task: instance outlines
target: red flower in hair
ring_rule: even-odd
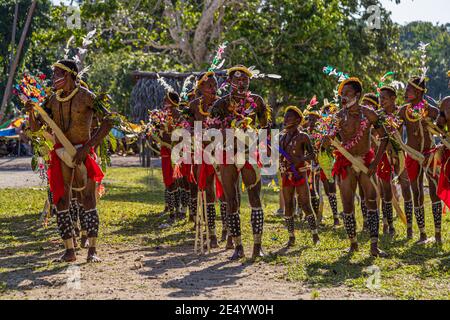
[[[45,80],[46,79],[46,75],[43,73],[39,75],[39,77],[41,80]]]

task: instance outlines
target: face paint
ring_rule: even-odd
[[[342,102],[343,106],[347,108],[352,106],[357,103],[357,98],[355,97],[351,100],[349,102],[349,98],[345,96],[343,97],[342,98]]]

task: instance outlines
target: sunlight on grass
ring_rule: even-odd
[[[446,214],[443,218],[444,245],[440,248],[431,244],[424,246],[414,245],[414,241],[405,241],[405,227],[399,219],[395,221],[399,237],[392,242],[382,236],[380,247],[392,255],[389,259],[374,259],[368,256],[369,240],[368,235],[359,233],[360,251],[351,257],[342,252],[348,245],[346,234],[342,226],[336,230],[331,229],[332,219],[327,200],[325,196],[325,227],[320,230],[321,243],[314,247],[306,223],[296,221],[297,244],[288,250],[283,249],[288,237],[283,218],[273,214],[278,208],[278,193],[268,188],[263,188],[263,202],[265,210],[265,228],[263,242],[267,256],[262,260],[266,263],[283,266],[284,278],[289,281],[303,281],[316,288],[326,287],[345,286],[364,292],[370,291],[365,285],[370,274],[366,269],[374,264],[380,268],[380,287],[372,292],[383,295],[405,299],[450,299],[450,246],[448,237],[449,231],[450,214]],[[171,245],[186,245],[188,251],[193,243],[192,225],[186,221],[177,223],[170,229],[158,229],[169,217],[160,214],[164,207],[163,187],[160,170],[151,171],[143,168],[110,168],[107,172],[105,183],[107,194],[100,200],[99,209],[101,222],[100,241],[102,245],[111,244],[131,243],[146,246]],[[47,192],[42,189],[2,189],[0,193],[0,253],[32,255],[38,253],[52,241],[57,241],[58,237],[54,221],[47,230],[39,225],[39,213],[42,209]],[[250,210],[245,193],[242,198],[242,218],[243,240],[248,252],[252,243],[250,219]],[[429,198],[426,203],[427,233],[433,236],[433,224]],[[358,230],[362,223],[360,211],[357,210]],[[53,268],[51,264],[44,264],[37,269]],[[219,235],[221,228],[220,217],[218,213],[217,220]],[[0,269],[0,274],[6,270],[10,272],[13,266]],[[415,238],[419,235],[415,225]],[[0,290],[5,290],[0,282]]]

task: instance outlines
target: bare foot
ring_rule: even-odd
[[[258,257],[264,257],[265,255],[262,249],[262,248],[261,244],[254,244],[252,256],[251,260],[253,261]]]
[[[388,256],[389,255],[385,252],[379,249],[377,243],[373,244],[371,244],[371,248],[370,252],[373,257],[387,258]]]
[[[227,240],[227,231],[228,230],[224,229],[222,231],[221,240],[219,241],[223,242]]]
[[[286,247],[291,247],[295,245],[295,238],[294,236],[290,236],[288,241],[286,245]]]
[[[89,241],[87,236],[83,235],[81,237],[81,247],[84,248],[88,248],[89,246]]]
[[[210,248],[218,248],[218,246],[217,237],[215,235],[211,235],[213,236],[210,236]]]
[[[428,243],[429,240],[428,239],[426,233],[421,233],[420,236],[419,240],[417,241],[416,242],[417,245],[420,245]]]
[[[74,249],[77,249],[78,247],[77,237],[75,235],[73,238]]]
[[[438,233],[437,231],[435,234],[435,240],[436,244],[441,245],[442,245],[442,237],[440,232]]]
[[[65,253],[60,257],[54,260],[53,261],[53,262],[58,263],[68,262],[72,262],[76,261],[75,249],[66,249]]]
[[[413,238],[413,229],[411,228],[407,228],[407,239],[410,240]]]
[[[392,240],[393,239],[396,237],[396,231],[394,227],[389,227],[389,236]]]
[[[358,243],[356,242],[352,243],[351,243],[350,247],[347,249],[346,250],[347,253],[351,254],[351,253],[359,251]]]
[[[233,261],[238,260],[244,257],[245,256],[244,253],[243,247],[242,245],[237,245],[233,254],[229,259]]]
[[[333,223],[334,227],[336,227],[340,225],[340,222],[338,218],[334,218],[334,225]]]
[[[87,262],[92,262],[96,263],[101,262],[103,261],[97,256],[96,249],[95,247],[90,247],[88,251]]]
[[[227,238],[226,249],[229,250],[234,249],[234,246],[233,241],[231,236],[227,236]]]
[[[314,245],[318,244],[320,241],[318,234],[313,234],[313,241]]]

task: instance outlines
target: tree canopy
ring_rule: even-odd
[[[397,79],[405,81],[408,76],[416,74],[420,64],[416,52],[419,42],[429,42],[427,58],[429,67],[429,94],[436,98],[446,93],[446,73],[449,68],[450,52],[449,25],[435,25],[425,22],[415,22],[402,26],[393,22],[379,0],[251,0],[247,1],[229,0],[186,0],[74,1],[80,6],[81,29],[70,29],[66,21],[70,13],[65,5],[57,6],[46,0],[40,1],[21,63],[19,73],[26,68],[31,70],[38,69],[50,74],[50,64],[63,56],[67,40],[73,35],[75,39],[73,47],[81,46],[83,36],[95,28],[97,31],[83,63],[90,66],[87,79],[90,86],[98,90],[109,92],[115,101],[117,110],[126,114],[130,113],[130,94],[134,83],[130,75],[133,70],[156,71],[198,71],[207,69],[218,45],[228,40],[226,52],[226,66],[237,64],[254,65],[263,72],[279,74],[283,79],[254,83],[252,89],[263,95],[276,110],[288,103],[302,104],[314,95],[321,99],[333,97],[333,90],[337,83],[336,79],[323,74],[322,67],[329,65],[363,80],[365,92],[373,91],[381,76],[388,71],[395,71]],[[0,49],[1,86],[5,81],[8,69],[11,46],[11,32],[14,13],[14,1],[0,0],[0,14],[4,17],[0,23],[0,32],[3,39]],[[368,29],[367,21],[372,13],[366,9],[375,4],[380,8],[380,29]],[[30,0],[21,0],[18,28],[18,34],[23,23]]]

